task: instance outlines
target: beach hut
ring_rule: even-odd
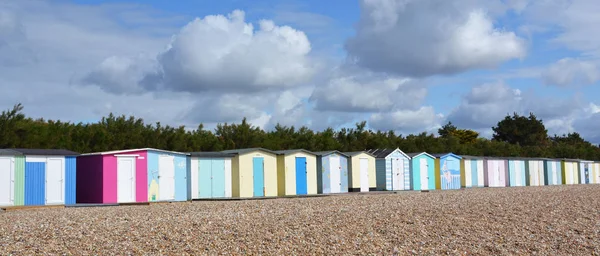
[[[294,195],[298,195],[317,194],[317,170],[316,155],[312,152],[302,149],[295,149],[291,150],[276,151],[277,155],[278,153],[277,160],[278,196]]]
[[[76,204],[76,157],[79,153],[67,150],[59,149],[0,149],[0,206],[59,205],[72,204]]]
[[[399,149],[372,149],[367,151],[376,157],[376,188],[381,191],[388,190],[386,191],[399,190],[410,190],[410,157]]]
[[[232,160],[234,154],[219,152],[190,152],[188,157],[190,158],[189,167],[190,165],[190,177],[191,199],[218,198],[228,198],[232,197]]]
[[[176,152],[150,148],[141,148],[139,149],[131,149],[83,154],[78,157],[77,164],[77,203],[101,203],[105,204],[120,203],[136,203],[160,201],[185,201],[190,199],[189,180],[189,173],[187,153]]]
[[[471,188],[472,187],[484,187],[484,157],[475,156],[461,155],[461,169],[460,167],[461,175],[461,187]]]
[[[593,184],[593,178],[594,172],[593,174],[594,168],[594,161],[580,160],[579,163],[579,180],[580,184]]]
[[[554,159],[544,159],[544,167],[545,165],[544,173],[545,185],[558,185],[562,184],[562,165],[560,160]]]
[[[247,149],[239,149],[222,151],[225,153],[230,153],[235,155],[232,160],[232,196],[244,198],[255,197],[261,197],[266,196],[268,197],[277,196],[278,189],[277,178],[277,154],[273,151],[262,148],[249,148]]]
[[[590,183],[593,184],[600,184],[600,162],[594,162],[590,171]]]
[[[508,169],[509,175],[508,173],[509,180],[508,185],[512,187],[525,186],[527,182],[527,176],[526,174],[527,170],[527,166],[526,159],[520,158],[510,157],[512,158],[507,158],[508,162]]]
[[[508,169],[508,160],[506,159],[500,158],[486,157],[485,164],[486,170],[484,173],[485,178],[484,181],[486,187],[504,187],[508,186],[509,174]]]
[[[320,152],[314,152],[317,156],[317,193],[321,194],[340,193],[348,193],[348,156],[338,151],[322,151]]]
[[[410,165],[412,181],[412,186],[413,190],[434,190],[436,185],[435,168],[435,157],[425,152],[418,153],[406,153],[411,158]]]
[[[376,190],[376,176],[375,159],[374,155],[370,154],[365,151],[359,151],[355,152],[345,152],[344,154],[348,155],[348,186],[349,192],[365,192],[372,191]]]
[[[574,159],[564,159],[561,161],[562,173],[562,184],[570,185],[579,183],[579,161]]]
[[[544,186],[545,184],[544,179],[545,181],[545,174],[544,176],[545,170],[544,159],[538,158],[530,158],[526,160],[526,177],[527,181],[526,185],[529,186]]]
[[[435,164],[436,189],[446,190],[451,189],[461,189],[461,163],[462,157],[459,156],[452,153],[442,153],[440,154],[430,154],[435,157],[435,159],[434,166]]]

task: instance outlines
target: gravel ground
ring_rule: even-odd
[[[313,198],[288,198],[284,199],[156,204],[148,206],[134,206],[46,209],[0,212],[0,255],[63,254],[85,255],[112,254],[160,255],[171,254],[260,254],[293,255],[337,254],[352,255],[428,255],[432,254],[469,255],[600,255],[600,185],[576,185],[568,186],[469,189],[460,191],[404,192],[393,194],[358,194]]]

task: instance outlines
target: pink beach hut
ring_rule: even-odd
[[[174,152],[148,148],[135,149],[83,154],[78,157],[77,168],[81,168],[77,172],[77,203],[85,204],[142,203],[152,201],[185,201],[188,197],[186,173],[187,169],[186,153]]]

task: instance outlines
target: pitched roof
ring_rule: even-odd
[[[64,156],[76,156],[81,154],[79,153],[64,149],[33,149],[17,148],[13,148],[11,149],[6,149],[8,150],[20,153],[20,155],[45,155]],[[11,154],[14,155],[16,154]]]
[[[193,157],[223,157],[225,158],[229,157],[233,157],[236,155],[234,154],[221,152],[217,152],[211,151],[213,152],[189,152],[188,154]]]
[[[352,152],[342,152],[345,154],[351,157],[353,157],[360,154],[364,153],[373,157],[374,157],[376,156],[372,154],[367,151],[354,151]]]
[[[120,154],[139,151],[154,151],[167,153],[188,155],[188,153],[172,151],[165,150],[152,148],[140,148],[136,149],[129,149],[121,150],[107,151],[81,154],[85,156],[90,155],[101,155]]]
[[[480,156],[464,155],[459,155],[464,159],[473,159],[482,160],[486,158],[484,156]]]
[[[226,153],[239,154],[243,154],[255,151],[262,151],[277,155],[275,154],[278,154],[274,151],[262,148],[246,148],[244,149],[225,150],[220,152]]]
[[[298,153],[305,153],[313,155],[317,155],[314,152],[303,149],[291,149],[289,150],[283,150],[275,151],[275,153],[284,155]]]
[[[415,152],[411,153],[406,153],[406,155],[407,155],[411,158],[417,157],[418,156],[424,154],[432,158],[436,158],[434,156],[426,152]]]
[[[332,150],[330,151],[321,151],[313,152],[315,155],[320,156],[326,156],[332,154],[339,154],[345,157],[348,157],[348,155],[342,152],[336,150]]]
[[[408,158],[411,158],[398,148],[395,149],[371,149],[367,150],[367,152],[373,155],[377,158],[385,158],[391,154],[396,151],[400,152],[401,154]]]
[[[430,154],[433,156],[437,158],[440,158],[445,156],[450,155],[454,156],[458,158],[463,158],[459,155],[457,155],[453,153],[449,152],[450,153],[440,153]]]

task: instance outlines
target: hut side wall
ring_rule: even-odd
[[[105,177],[103,171],[103,157],[100,155],[92,155],[88,156],[78,156],[76,163],[76,203],[105,203],[103,188],[104,190]]]

